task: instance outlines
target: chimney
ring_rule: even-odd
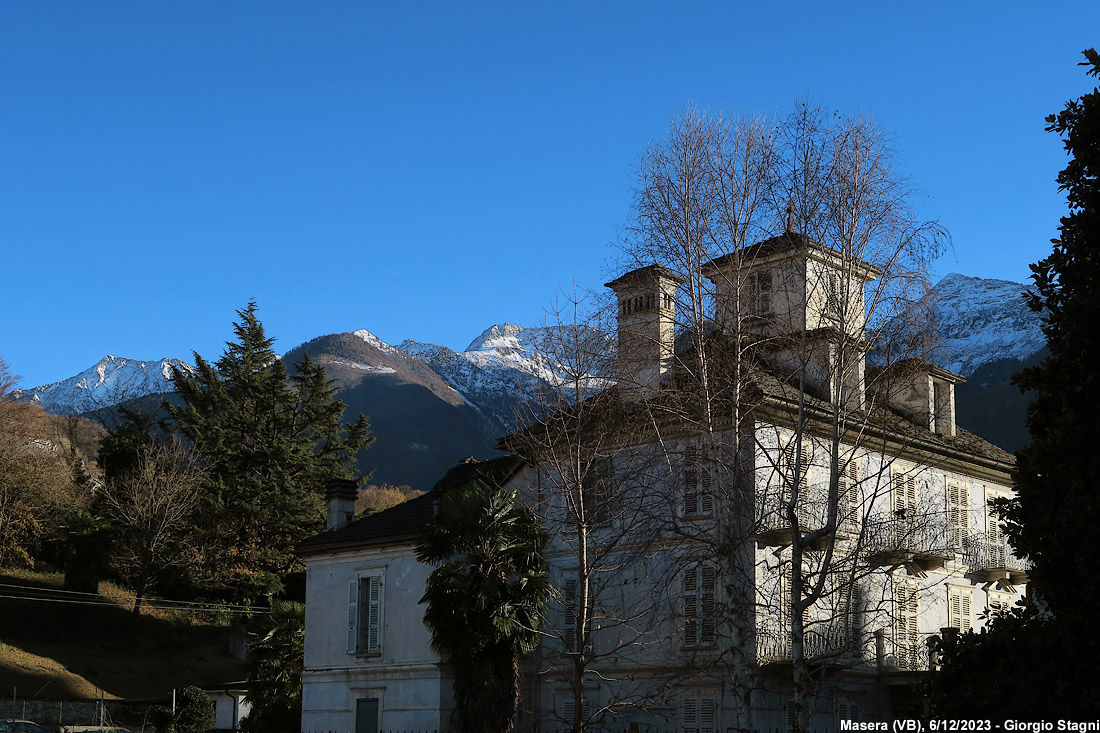
[[[605,285],[616,293],[618,304],[618,386],[620,395],[624,400],[633,401],[655,395],[665,373],[671,368],[674,354],[676,290],[683,279],[663,266],[654,264],[634,270]]]
[[[347,479],[331,479],[326,486],[327,521],[326,530],[331,531],[341,529],[349,523],[354,517],[354,507],[358,494],[358,487],[355,481]]]

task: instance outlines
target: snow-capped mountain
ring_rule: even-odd
[[[488,447],[502,434],[520,427],[532,417],[531,409],[547,385],[570,385],[573,372],[586,375],[585,391],[612,385],[614,336],[583,327],[530,327],[504,323],[488,327],[462,351],[409,339],[394,347],[365,329],[317,338],[300,348],[318,352],[330,375],[341,385],[341,395],[369,379],[372,389],[386,391],[397,385],[419,385],[437,401],[471,414],[462,418]],[[934,361],[968,377],[979,371],[969,388],[982,388],[1008,382],[1002,375],[988,378],[983,367],[1005,359],[1031,359],[1044,345],[1039,316],[1028,309],[1021,296],[1026,286],[1006,281],[975,278],[953,273],[940,280],[930,296],[942,333],[942,346]],[[179,359],[144,361],[108,356],[94,366],[71,378],[16,393],[17,398],[34,401],[52,413],[81,413],[106,407],[132,398],[171,391],[170,365],[191,369]],[[378,394],[371,404],[375,413],[399,401]],[[401,419],[416,420],[407,411]]]
[[[467,403],[492,417],[508,430],[515,429],[525,422],[521,407],[536,396],[538,388],[538,379],[532,373],[537,367],[526,362],[521,354],[515,354],[511,359],[495,362],[490,359],[480,359],[470,352],[456,352],[444,346],[407,340],[399,345],[400,350],[424,363],[454,387]]]
[[[473,406],[489,412],[503,425],[511,429],[518,428],[532,417],[531,405],[539,403],[540,388],[546,385],[570,385],[574,372],[583,375],[586,389],[608,387],[612,382],[603,376],[608,372],[608,360],[613,354],[613,337],[590,328],[561,326],[529,328],[510,323],[492,325],[471,342],[464,352],[455,352],[446,347],[410,340],[400,343],[399,349],[421,360],[446,379]]]
[[[171,369],[173,365],[182,370],[191,370],[192,366],[179,359],[165,358],[154,361],[143,361],[108,355],[95,365],[68,379],[27,390],[17,390],[12,393],[15,398],[35,402],[49,412],[70,414],[91,411],[150,394],[172,391]]]
[[[1046,345],[1039,315],[1028,309],[1022,297],[1028,286],[1008,281],[970,277],[952,272],[943,278],[933,289],[933,306],[941,332],[943,348],[936,362],[967,377],[984,364],[1000,359],[1026,359]]]

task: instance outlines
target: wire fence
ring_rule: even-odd
[[[19,698],[0,700],[0,719],[14,719],[29,720],[43,725],[63,727],[68,726],[116,726],[138,731],[152,727],[149,722],[151,709],[160,702],[137,703],[120,700],[52,700]]]

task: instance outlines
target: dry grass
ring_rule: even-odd
[[[114,584],[102,583],[99,598],[111,604],[98,606],[0,598],[0,690],[18,686],[21,695],[33,695],[42,688],[40,697],[97,697],[101,689],[107,697],[143,698],[161,696],[173,688],[193,684],[203,685],[241,680],[245,677],[244,665],[227,652],[232,629],[180,611],[145,609],[139,617],[132,614],[129,593]],[[63,586],[63,574],[12,569],[0,574],[0,583],[58,590]]]

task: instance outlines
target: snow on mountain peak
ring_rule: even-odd
[[[398,349],[386,343],[365,329],[360,329],[353,332],[352,334],[374,347],[385,353],[393,354],[398,353]]]
[[[495,324],[484,331],[467,346],[465,352],[502,348],[523,348],[520,336],[528,328],[508,322],[502,324]]]
[[[141,361],[108,354],[94,365],[73,377],[57,382],[19,391],[18,398],[36,402],[49,412],[68,414],[85,412],[150,394],[174,391],[170,372],[173,366],[188,372],[193,368],[182,360],[166,358],[154,361]]]
[[[1011,281],[970,277],[957,273],[949,273],[933,288],[932,297],[945,351],[944,366],[967,377],[984,363],[1003,358],[1024,359],[1041,349],[1045,344],[1040,315],[1030,310],[1022,299],[1030,287]]]

